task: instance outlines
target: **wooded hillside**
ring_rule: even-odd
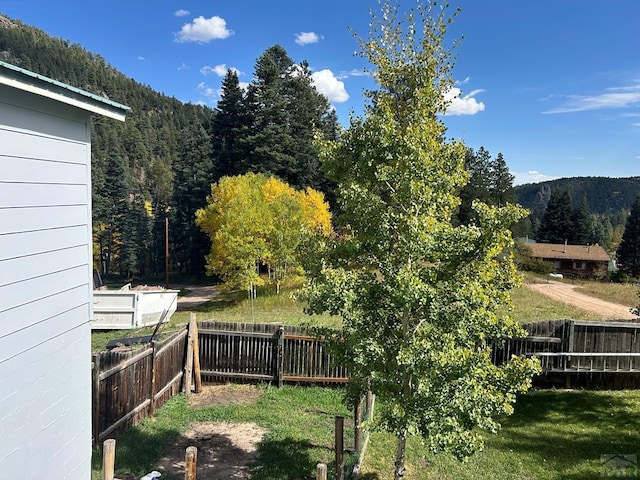
[[[204,206],[212,184],[225,175],[237,175],[251,171],[275,175],[296,187],[310,186],[326,192],[330,187],[319,169],[318,155],[312,143],[313,131],[318,128],[333,136],[337,131],[337,119],[327,100],[312,87],[310,72],[305,62],[294,62],[280,46],[269,47],[256,62],[255,79],[246,91],[240,88],[236,74],[230,71],[222,84],[223,98],[215,110],[204,106],[184,103],[155,91],[118,72],[100,56],[66,40],[51,37],[41,30],[0,15],[0,60],[105,97],[131,107],[124,125],[98,117],[92,119],[92,162],[94,245],[94,266],[106,274],[117,273],[127,277],[158,274],[164,271],[165,218],[169,218],[171,271],[199,275],[204,272],[204,258],[209,249],[209,239],[195,226],[195,211]]]

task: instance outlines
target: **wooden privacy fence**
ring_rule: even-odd
[[[493,362],[499,364],[507,360],[513,355],[537,356],[540,360],[543,373],[535,379],[535,383],[542,386],[547,384],[593,388],[640,388],[640,323],[634,319],[600,322],[562,320],[532,323],[523,325],[529,336],[525,338],[507,340],[503,347],[494,347],[492,353]]]
[[[334,365],[324,342],[306,333],[304,327],[284,326],[277,324],[231,323],[225,322],[207,321],[198,323],[201,376],[205,381],[234,380],[259,380],[277,382],[279,386],[288,381],[296,382],[347,383],[349,373],[345,367]]]
[[[180,391],[184,370],[187,332],[185,328],[161,342],[154,342],[148,346],[139,350],[122,352],[114,351],[92,354],[92,386],[93,408],[92,431],[94,444],[98,444],[108,436],[128,426],[138,423],[141,419],[154,414],[155,410]]]

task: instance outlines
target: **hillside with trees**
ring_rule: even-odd
[[[516,186],[514,190],[517,202],[531,211],[526,224],[521,224],[517,234],[542,241],[562,241],[567,240],[571,243],[586,244],[600,244],[611,253],[615,252],[621,240],[629,212],[640,191],[640,177],[620,178],[598,177],[572,177],[539,183]]]
[[[92,124],[92,163],[94,246],[94,266],[107,275],[115,273],[127,277],[158,274],[164,271],[165,218],[169,220],[169,231],[171,271],[199,275],[205,273],[205,257],[210,249],[209,238],[195,225],[195,211],[204,207],[212,185],[224,176],[255,172],[277,176],[296,188],[312,187],[327,193],[330,187],[319,167],[318,155],[312,142],[313,132],[317,129],[330,136],[337,134],[337,118],[326,99],[312,87],[309,67],[304,61],[294,62],[280,45],[268,47],[256,62],[254,80],[246,91],[241,89],[235,73],[229,71],[222,86],[222,98],[216,109],[184,103],[155,91],[120,73],[101,57],[63,39],[51,37],[41,30],[0,15],[0,60],[85,90],[131,107],[125,123],[120,124],[95,117]]]

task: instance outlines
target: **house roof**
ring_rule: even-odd
[[[610,261],[610,258],[604,248],[598,245],[585,246],[583,245],[571,245],[542,243],[530,243],[525,245],[532,250],[532,256],[538,258],[566,260],[601,261]]]
[[[0,85],[5,85],[45,97],[95,113],[119,120],[124,122],[126,113],[131,108],[83,90],[57,81],[22,68],[0,61]]]

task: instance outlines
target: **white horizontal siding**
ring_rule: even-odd
[[[79,110],[52,102],[43,101],[31,95],[16,91],[0,84],[0,128],[23,132],[33,135],[41,135],[79,142],[86,143],[88,122],[86,113]]]
[[[84,204],[71,206],[41,206],[17,208],[0,208],[0,236],[7,234],[12,234],[37,231],[53,230],[77,226],[83,226],[87,229],[89,220],[87,213],[88,206]],[[13,243],[18,243],[22,239],[8,240]],[[8,257],[5,253],[4,258]]]
[[[29,351],[1,363],[2,383],[0,390],[0,478],[18,478],[26,480],[57,479],[82,480],[90,479],[91,443],[90,354],[90,345],[86,340],[89,334],[90,325],[83,325],[73,330],[62,333]]]
[[[41,254],[83,245],[86,247],[86,240],[87,224],[57,228],[43,229],[25,232],[4,234],[0,233],[0,278],[2,277],[4,266],[3,268],[2,261],[37,254]],[[88,264],[89,261],[86,251],[83,257]],[[46,244],[46,250],[41,247]],[[3,273],[9,275],[8,271]],[[4,283],[0,280],[0,284]]]
[[[59,139],[23,132],[18,132],[0,127],[0,144],[3,144],[1,154],[6,157],[15,158],[21,158],[52,161],[57,162],[72,163],[83,165],[85,164],[81,160],[86,154],[89,147],[85,144],[73,141]],[[24,142],[28,142],[28,150],[24,150]],[[2,160],[3,163],[7,160]]]
[[[7,311],[0,313],[0,341],[19,330],[34,331],[29,329],[37,328],[40,323],[49,321],[54,318],[71,309],[77,308],[86,304],[86,285],[84,284],[57,292],[53,295],[44,297],[32,302],[26,303]],[[27,319],[32,319],[32,321],[17,325],[10,321],[12,317],[17,317]],[[48,317],[43,317],[42,312],[47,312]]]
[[[76,108],[0,86],[0,477],[34,479],[47,478],[85,480],[90,477],[91,442],[90,354],[91,280],[91,195],[88,114]]]

